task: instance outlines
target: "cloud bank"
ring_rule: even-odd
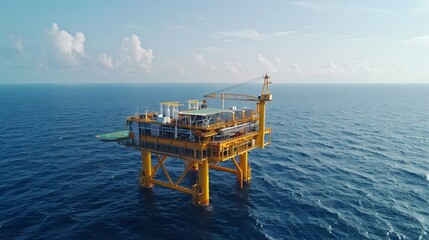
[[[122,42],[119,48],[119,57],[115,60],[110,56],[106,53],[99,54],[99,61],[102,66],[108,69],[117,69],[123,72],[129,73],[132,72],[150,72],[151,68],[152,61],[154,57],[153,50],[151,49],[144,49],[138,36],[134,34],[129,37],[125,37]]]
[[[76,32],[74,36],[64,30],[61,30],[57,24],[53,23],[51,27],[45,30],[46,37],[47,37],[49,52],[51,57],[55,64],[65,66],[78,66],[81,62],[86,53],[84,48],[85,38],[84,34],[80,32]]]

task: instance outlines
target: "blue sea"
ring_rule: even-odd
[[[97,141],[96,135],[125,129],[125,118],[147,108],[157,111],[161,101],[180,101],[184,103],[189,99],[201,99],[202,95],[229,85],[227,84],[0,84],[0,239],[429,239],[429,85],[421,84],[277,84],[274,78],[271,90],[274,100],[267,105],[267,125],[273,128],[272,145],[263,150],[259,149],[250,152],[249,159],[252,170],[252,182],[243,189],[239,187],[233,174],[210,170],[210,206],[205,208],[192,205],[191,196],[158,186],[150,190],[140,188],[138,182],[141,164],[139,152],[112,142],[108,143]],[[166,163],[173,177],[177,177],[184,165],[178,159],[169,159]],[[260,85],[250,85],[239,91],[256,95],[260,92]],[[190,174],[184,181],[184,186],[190,186],[196,177]]]

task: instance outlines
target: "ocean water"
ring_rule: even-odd
[[[139,189],[140,156],[138,151],[115,144],[97,141],[94,135],[125,129],[125,117],[146,109],[157,110],[159,101],[198,99],[204,94],[225,86],[202,84],[134,84],[65,85],[60,84],[32,85],[0,85],[0,239],[429,239],[429,85],[298,85],[273,83],[272,90],[274,101],[267,105],[267,125],[273,128],[272,145],[264,150],[254,150],[249,155],[253,176],[251,184],[240,190],[233,174],[210,171],[210,208],[193,207],[189,195],[156,186],[153,190]],[[169,159],[167,165],[173,175],[184,167],[178,159]],[[259,86],[246,86],[246,91],[258,93]],[[196,178],[191,175],[184,180],[184,185],[190,185]]]

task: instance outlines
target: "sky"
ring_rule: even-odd
[[[53,83],[204,82],[240,82],[256,78],[269,71],[273,81],[289,83],[429,83],[429,0],[372,0],[324,1],[309,0],[223,1],[112,1],[106,0],[76,1],[31,1],[0,1],[0,83]]]

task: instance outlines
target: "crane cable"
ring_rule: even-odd
[[[218,90],[205,95],[203,96],[205,96],[218,93],[229,91],[229,90],[244,86],[251,83],[256,81],[261,79],[259,78],[261,77],[258,77],[235,85],[234,85]]]

